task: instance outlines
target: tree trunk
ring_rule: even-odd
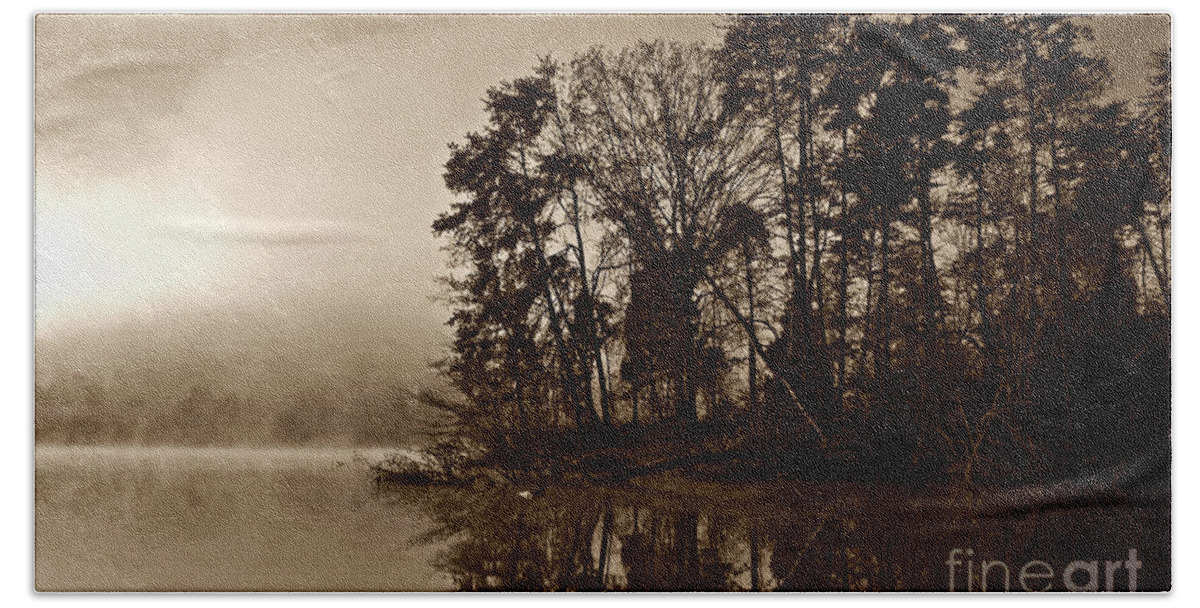
[[[839,361],[837,382],[840,392],[844,396],[848,364],[850,359],[850,350],[848,336],[849,243],[850,217],[848,207],[845,184],[839,184],[840,196],[841,229],[842,249],[840,258],[839,297]],[[849,126],[843,128],[841,149],[843,161],[846,157]]]
[[[816,421],[807,410],[791,382],[785,374],[780,373],[786,369],[773,357],[768,352],[759,341],[755,340],[751,343],[755,351],[775,377],[782,385],[795,405],[818,436],[823,445],[825,438]],[[704,277],[712,289],[714,294],[722,304],[735,318],[749,336],[753,335],[750,322],[738,309],[712,277],[706,273]]]
[[[745,259],[745,277],[747,293],[749,322],[748,333],[748,410],[753,414],[757,414],[757,357],[754,351],[752,344],[757,341],[755,322],[756,317],[755,310],[754,283],[752,269],[752,253],[748,237],[743,244]]]
[[[576,253],[581,289],[580,304],[581,309],[579,313],[584,318],[585,336],[596,371],[601,400],[601,418],[604,425],[611,425],[611,403],[605,370],[597,328],[599,320],[596,315],[593,295],[590,284],[581,230],[580,207],[577,192],[573,184],[570,189],[573,209],[572,223],[576,240]]]

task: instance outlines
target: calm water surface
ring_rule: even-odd
[[[363,460],[379,456],[379,450],[313,450],[38,448],[36,458],[36,578],[40,590],[450,590],[454,589],[823,590],[943,590],[949,587],[948,555],[959,548],[955,587],[965,591],[969,569],[977,590],[982,559],[1004,563],[990,568],[989,588],[1019,588],[1018,571],[1031,560],[1044,561],[1055,575],[1033,583],[1063,590],[1062,572],[1070,562],[1098,560],[1100,589],[1105,587],[1105,561],[1126,560],[1129,548],[1138,549],[1140,590],[1164,590],[1170,581],[1169,504],[1088,506],[985,513],[971,512],[898,488],[844,484],[794,484],[751,488],[656,481],[615,488],[548,488],[527,500],[511,489],[469,490],[398,488],[381,491],[372,485]],[[1114,573],[1116,590],[1127,589],[1126,569]],[[1086,585],[1089,573],[1077,571],[1073,584]]]
[[[35,575],[39,590],[438,590],[454,588],[452,579],[432,566],[440,548],[433,544],[413,545],[413,539],[432,524],[415,506],[416,498],[396,492],[385,497],[375,494],[364,464],[353,459],[371,452],[347,450],[149,449],[101,448],[38,448],[36,456]]]

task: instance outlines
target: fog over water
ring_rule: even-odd
[[[450,579],[432,566],[438,547],[411,543],[430,521],[410,504],[402,508],[375,496],[361,459],[378,457],[378,450],[269,450],[82,448],[38,448],[35,566],[39,590],[125,590],[148,591],[187,590],[435,590],[452,588]]]
[[[899,479],[686,480],[653,472],[612,483],[504,475],[490,469],[468,478],[395,488],[379,482],[371,465],[395,454],[417,458],[440,418],[418,393],[451,394],[437,368],[453,336],[442,282],[448,256],[430,226],[455,200],[442,181],[450,143],[486,126],[486,89],[529,74],[541,55],[564,61],[596,44],[618,49],[651,39],[719,44],[724,34],[721,15],[559,16],[475,15],[56,15],[36,18],[35,570],[38,590],[421,591],[458,589],[829,590],[954,589],[946,558],[965,548],[1016,568],[1043,559],[1060,575],[1071,560],[1117,560],[1139,550],[1143,589],[1170,587],[1170,475],[1110,505],[1110,495],[1037,494],[1073,481],[1016,487],[991,511],[965,507],[974,497]],[[1086,18],[1115,76],[1105,99],[1131,99],[1146,91],[1152,40],[1169,40],[1169,19],[1131,16]]]

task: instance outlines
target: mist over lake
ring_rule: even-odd
[[[1172,589],[1172,61],[1170,14],[392,14],[41,14],[35,17],[34,585],[38,591],[1050,591],[1163,592]]]
[[[257,448],[167,448],[38,446],[35,565],[40,590],[163,591],[198,590],[435,590],[452,588],[451,580],[431,565],[439,547],[412,542],[429,523],[411,495],[382,501],[375,493],[361,459],[379,457],[381,450]]]

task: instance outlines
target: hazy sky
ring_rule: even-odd
[[[527,74],[540,54],[565,58],[592,45],[620,46],[650,38],[718,42],[720,16],[151,16],[41,16],[36,21],[36,328],[39,353],[57,344],[83,344],[66,350],[82,361],[115,348],[113,335],[124,335],[130,350],[189,346],[264,359],[268,353],[297,373],[399,357],[410,367],[435,358],[449,334],[434,277],[444,271],[444,257],[428,226],[454,200],[441,181],[448,144],[485,125],[481,99],[488,86]],[[1144,87],[1148,52],[1165,46],[1170,30],[1165,18],[1108,18],[1097,24],[1098,44],[1111,56],[1121,92]]]
[[[69,341],[62,351],[83,362],[150,349],[228,350],[233,360],[262,359],[260,351],[285,354],[279,365],[317,369],[394,356],[411,369],[437,357],[448,336],[446,309],[431,300],[440,292],[434,278],[446,269],[429,224],[454,200],[441,181],[448,143],[486,124],[481,100],[487,87],[528,73],[542,53],[563,57],[596,44],[624,45],[643,38],[716,41],[718,16],[660,18],[440,16],[40,16],[36,26],[36,149],[37,331],[40,369],[50,348]]]

